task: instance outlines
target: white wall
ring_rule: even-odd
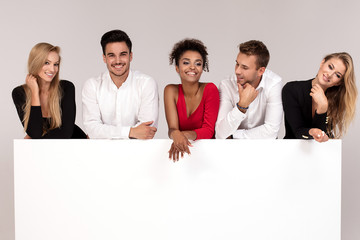
[[[238,44],[251,39],[261,39],[269,48],[271,56],[269,68],[283,77],[284,81],[309,79],[315,76],[320,62],[325,54],[338,51],[348,51],[354,58],[356,75],[360,77],[359,67],[360,35],[356,27],[360,20],[358,13],[360,2],[354,0],[330,1],[268,1],[264,0],[244,1],[237,0],[213,1],[138,1],[103,0],[92,3],[88,1],[55,1],[36,0],[32,1],[1,1],[0,6],[0,27],[1,31],[0,58],[2,81],[0,110],[3,116],[1,121],[2,125],[0,171],[0,239],[14,240],[13,193],[13,168],[12,139],[23,137],[22,128],[11,99],[11,90],[24,82],[26,71],[26,63],[29,51],[36,43],[45,41],[62,47],[62,55],[61,78],[73,81],[77,90],[77,122],[81,127],[81,91],[84,81],[90,77],[95,76],[106,69],[101,57],[100,37],[108,30],[121,29],[127,32],[132,39],[134,56],[132,67],[152,76],[157,80],[160,91],[160,118],[157,138],[167,138],[167,128],[163,109],[162,92],[166,84],[180,82],[173,67],[168,65],[168,55],[174,43],[186,37],[194,37],[203,41],[209,49],[210,72],[203,74],[202,81],[211,81],[218,85],[221,79],[234,71],[234,65]],[[343,141],[343,168],[342,233],[344,240],[360,238],[360,190],[358,186],[360,179],[360,151],[355,134],[360,132],[359,110],[356,118]]]

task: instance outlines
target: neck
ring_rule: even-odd
[[[197,95],[198,92],[200,88],[200,84],[199,82],[195,82],[191,83],[182,81],[182,86],[184,93],[185,96],[189,96],[189,97]]]
[[[110,72],[110,76],[113,82],[117,87],[118,88],[120,88],[122,85],[126,80],[129,74],[129,72],[128,72],[125,74],[121,76],[114,75],[114,74]]]
[[[262,78],[262,74],[258,79],[251,84],[255,89],[258,87],[261,81]]]
[[[50,85],[52,83],[48,82],[47,82],[41,79],[39,79],[38,82],[39,87],[39,91],[42,93],[45,93],[49,91]]]
[[[317,75],[312,81],[312,85],[313,87],[316,83],[317,84],[322,88],[324,92],[328,89],[327,88],[319,84],[319,81]]]

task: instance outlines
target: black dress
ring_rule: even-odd
[[[312,128],[318,128],[325,132],[327,127],[327,113],[319,114],[315,113],[314,117],[312,117],[312,98],[310,94],[312,86],[312,79],[305,81],[297,81],[289,82],[283,87],[282,92],[282,99],[284,112],[285,122],[285,127],[286,133],[284,139],[312,139],[312,135],[309,135],[309,130]]]
[[[77,138],[81,139],[87,137],[85,133],[75,124],[76,109],[75,98],[75,88],[73,84],[69,81],[65,80],[60,80],[60,86],[62,90],[62,96],[60,104],[61,110],[61,115],[62,125],[58,128],[47,130],[43,136],[43,129],[49,129],[51,118],[43,118],[41,108],[40,106],[31,106],[30,115],[26,132],[32,139],[62,139]],[[21,122],[24,126],[23,119],[25,114],[23,108],[25,104],[26,100],[26,95],[23,86],[17,86],[12,92],[12,97]]]

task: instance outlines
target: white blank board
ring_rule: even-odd
[[[340,240],[341,200],[341,140],[332,140],[321,144],[314,141],[294,140],[202,140],[194,142],[190,156],[186,156],[177,163],[169,161],[167,152],[171,144],[170,140],[138,140],[14,140],[15,226],[16,240],[90,240],[111,239],[140,240],[148,239],[165,240],[218,240],[222,239],[271,240]]]

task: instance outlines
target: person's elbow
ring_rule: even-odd
[[[265,133],[264,138],[271,139],[275,139],[279,136],[278,135],[280,129],[280,125],[266,124],[264,126],[265,129]]]

